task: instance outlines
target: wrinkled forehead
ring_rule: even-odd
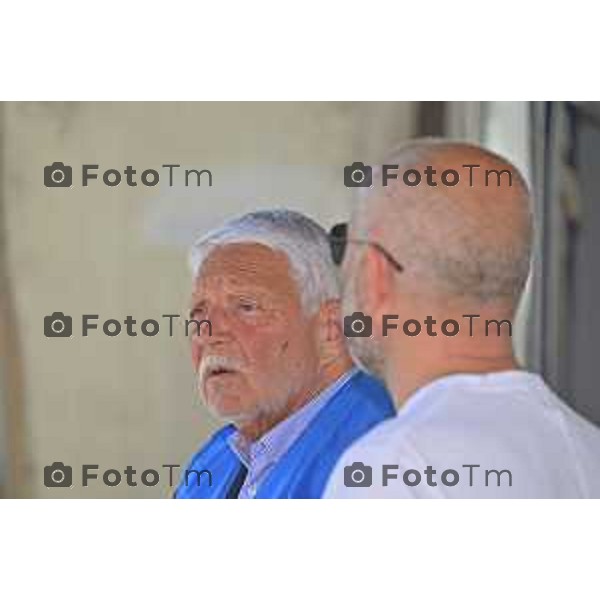
[[[297,300],[299,292],[296,282],[292,275],[289,261],[284,252],[269,247],[258,243],[241,242],[217,246],[210,251],[202,263],[194,285],[195,290],[206,289],[216,284],[220,285],[244,287],[261,290],[272,295]]]

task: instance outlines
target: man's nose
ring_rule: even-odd
[[[226,344],[230,344],[233,339],[233,327],[230,319],[224,310],[217,308],[212,308],[203,315],[202,319],[209,321],[210,325],[203,323],[198,330],[197,324],[191,324],[192,329],[191,344],[192,361],[195,369],[197,369],[203,355],[208,348],[213,348]]]

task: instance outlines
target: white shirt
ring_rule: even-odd
[[[508,371],[481,375],[457,374],[440,378],[415,392],[400,410],[397,416],[378,425],[348,449],[337,464],[326,488],[325,497],[340,498],[600,498],[600,430],[577,414],[555,395],[539,376],[522,371]]]

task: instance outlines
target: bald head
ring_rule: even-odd
[[[525,181],[514,165],[496,154],[471,144],[438,140],[416,140],[404,146],[385,160],[385,164],[399,164],[398,179],[388,181],[387,187],[376,186],[359,208],[352,223],[352,234],[380,242],[403,266],[402,283],[403,289],[450,299],[454,297],[483,303],[497,301],[517,303],[528,275],[532,239],[531,199]],[[401,175],[411,168],[424,174],[429,165],[433,170],[431,180],[437,182],[437,186],[428,185],[425,174],[418,186],[407,185]],[[460,178],[456,185],[444,185],[441,175],[446,170],[456,171]],[[375,173],[373,180],[381,183],[381,173]],[[445,180],[452,184],[456,179],[452,174]]]

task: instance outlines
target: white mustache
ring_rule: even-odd
[[[239,370],[243,365],[242,361],[236,358],[232,357],[216,355],[205,355],[202,359],[197,370],[197,376],[199,383],[203,383],[208,375],[215,371],[220,369],[235,370]]]

